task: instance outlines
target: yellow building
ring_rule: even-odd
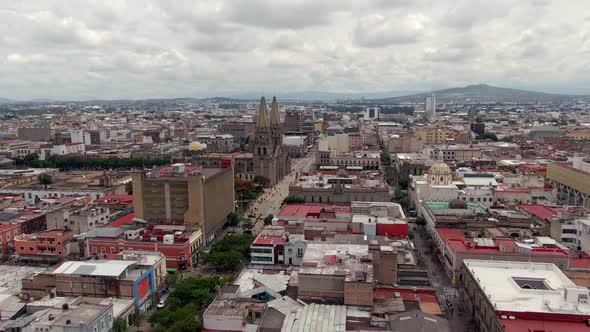
[[[455,132],[449,129],[441,128],[420,128],[415,130],[414,134],[421,140],[423,144],[443,144],[448,143],[454,141]]]
[[[225,168],[205,168],[180,164],[174,165],[153,170],[146,173],[140,172],[134,174],[133,181],[134,211],[137,218],[156,223],[169,222],[183,223],[196,229],[200,228],[203,233],[204,239],[203,243],[207,244],[221,231],[228,215],[233,212],[235,199],[233,170],[231,167]]]
[[[557,197],[560,202],[571,205],[584,206],[590,209],[590,172],[575,168],[566,163],[552,163],[547,166],[546,178],[549,184],[553,186],[557,191]]]

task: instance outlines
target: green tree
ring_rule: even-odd
[[[415,222],[416,224],[417,225],[422,227],[426,225],[426,220],[422,216],[418,216],[420,217],[417,217]]]
[[[125,183],[125,190],[128,195],[132,195],[133,193],[133,185],[132,181]]]
[[[38,180],[40,184],[44,186],[45,189],[47,189],[47,186],[53,183],[52,177],[49,175],[45,173],[38,175]]]
[[[263,176],[256,176],[253,181],[256,184],[261,186],[266,187],[270,184],[270,180],[267,178]]]
[[[238,213],[234,211],[229,214],[227,218],[227,225],[230,226],[238,226],[240,222],[240,217]]]
[[[242,261],[243,257],[239,252],[233,250],[228,252],[217,252],[211,253],[206,257],[205,261],[209,264],[213,266],[218,270],[229,271],[235,271]]]
[[[274,215],[272,214],[267,215],[264,219],[264,225],[272,225],[272,222],[274,218]]]
[[[303,203],[305,202],[304,198],[299,196],[293,195],[289,195],[283,200],[283,204],[298,203]]]
[[[118,318],[113,322],[113,326],[112,331],[115,332],[125,332],[128,330],[126,321],[122,319]]]

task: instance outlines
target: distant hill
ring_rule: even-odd
[[[435,91],[396,97],[377,99],[373,101],[388,103],[398,103],[411,102],[409,103],[424,102],[425,97],[431,94],[435,94],[437,103],[537,103],[535,102],[546,103],[552,102],[556,103],[580,100],[590,100],[590,96],[579,95],[556,94],[498,87],[483,84],[471,85],[464,87],[452,88]]]
[[[380,92],[358,93],[343,93],[319,91],[303,91],[299,92],[294,92],[278,93],[266,92],[265,94],[268,99],[275,95],[281,101],[326,101],[347,100],[362,99],[360,98],[372,99],[390,97],[401,96],[417,92],[418,91],[396,91]],[[263,93],[254,93],[248,92],[234,95],[230,95],[231,98],[251,100],[258,100]]]
[[[13,100],[6,98],[0,98],[0,103],[10,103],[14,102]]]

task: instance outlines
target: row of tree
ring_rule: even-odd
[[[166,301],[166,307],[153,313],[148,320],[152,327],[152,331],[157,332],[197,332],[202,330],[202,315],[204,311],[214,299],[216,293],[227,281],[226,279],[217,277],[189,277],[177,282],[172,292]]]
[[[244,260],[248,260],[250,256],[250,246],[256,237],[250,234],[249,234],[231,234],[213,245],[209,254],[205,258],[205,262],[219,271],[235,271]]]
[[[58,155],[50,156],[44,160],[40,160],[36,154],[32,154],[16,160],[16,164],[20,166],[39,168],[58,168],[62,170],[73,170],[80,169],[97,170],[120,169],[147,168],[155,166],[160,166],[169,165],[172,161],[171,157],[166,157],[154,159],[138,158],[129,158],[109,157],[103,158],[97,157]]]

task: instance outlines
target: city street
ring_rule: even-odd
[[[315,155],[314,151],[311,151],[303,158],[292,160],[291,172],[279,183],[273,187],[265,189],[263,194],[254,202],[251,205],[245,212],[246,217],[252,214],[256,216],[256,222],[253,229],[253,234],[258,234],[264,225],[263,219],[270,214],[276,215],[279,211],[283,200],[288,194],[289,188],[289,184],[296,179],[296,175],[304,171],[310,170],[315,161]]]
[[[427,268],[432,285],[436,290],[436,294],[443,309],[449,313],[449,320],[452,331],[463,332],[470,332],[475,330],[468,321],[467,317],[463,316],[459,299],[458,288],[453,286],[449,277],[436,256],[431,251],[430,240],[419,231],[419,227],[414,226],[414,235],[413,244],[414,242],[417,257],[421,257]]]

